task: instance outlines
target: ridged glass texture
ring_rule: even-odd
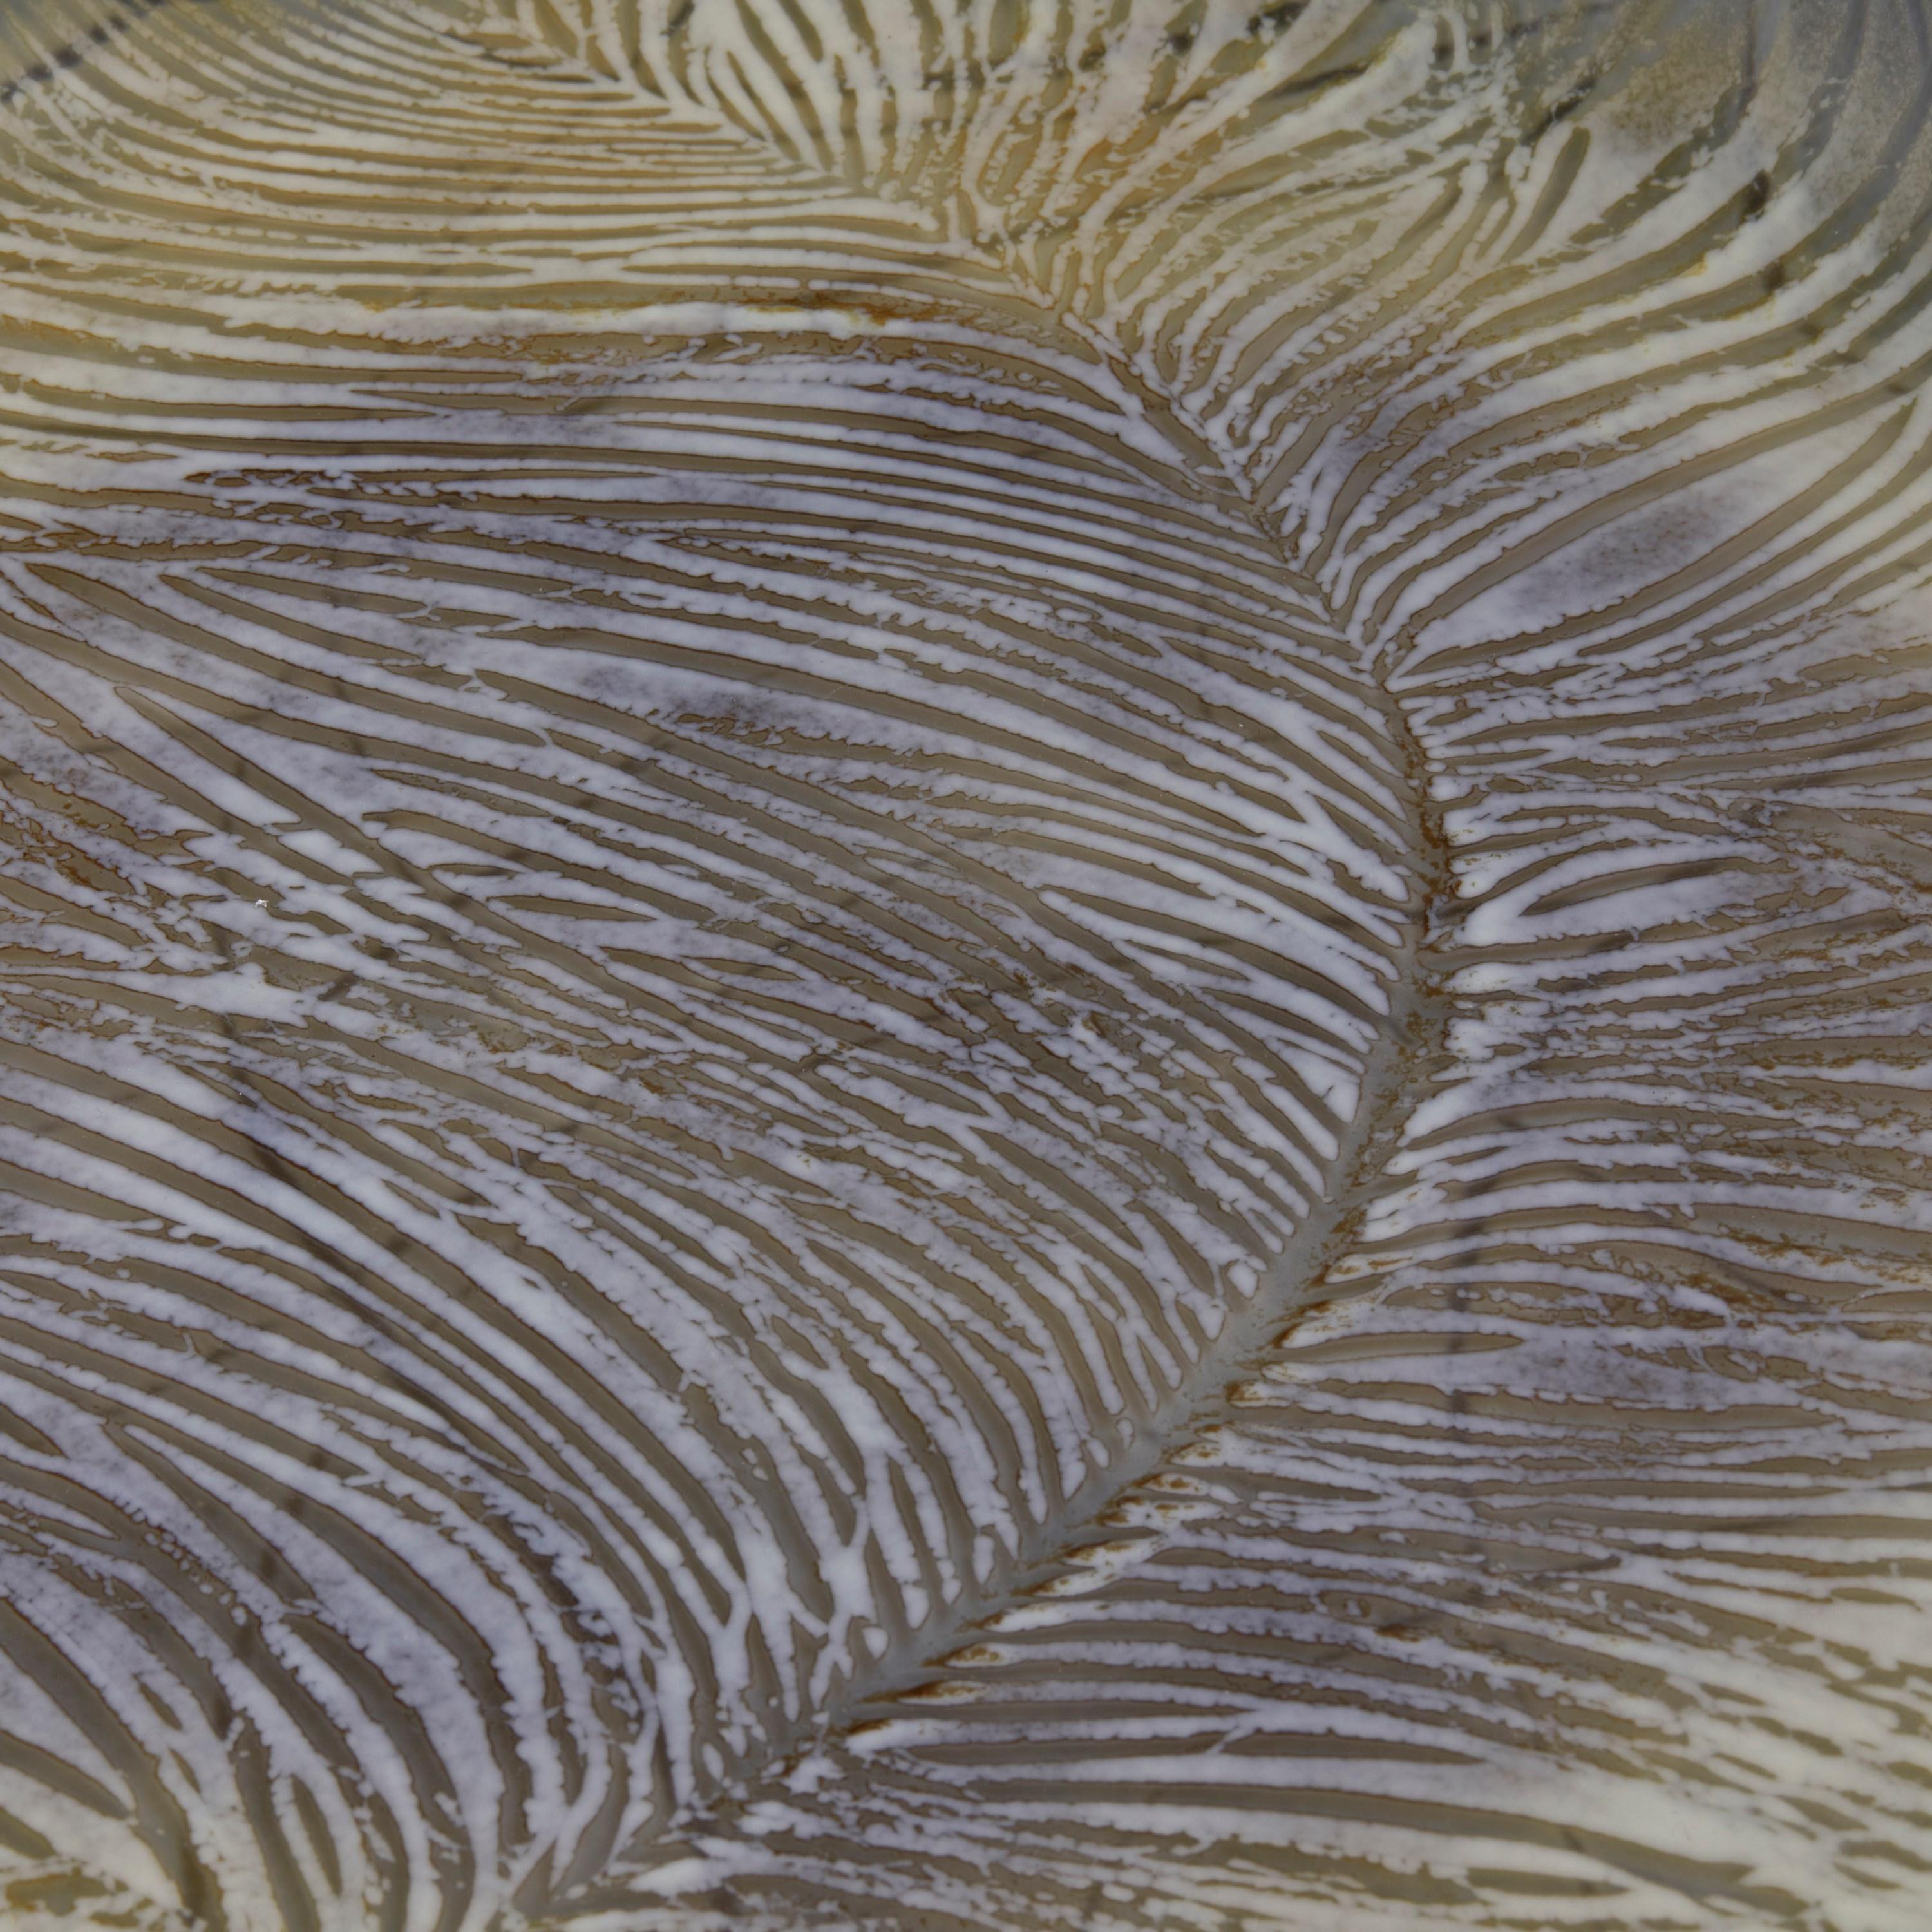
[[[1921,0],[8,0],[0,28],[0,1910],[6,1932],[1919,1932],[1932,1918],[1932,62]]]

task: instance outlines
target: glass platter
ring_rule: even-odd
[[[0,1915],[5,1932],[1921,1932],[1932,1894],[1932,1363],[1928,1362],[1932,495],[1932,12],[1900,0],[5,0],[0,22]]]

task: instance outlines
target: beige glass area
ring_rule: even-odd
[[[1927,1041],[1932,987],[1932,10],[1905,0],[10,0],[0,52],[0,1932],[1919,1932],[1932,1918],[1932,1380]]]

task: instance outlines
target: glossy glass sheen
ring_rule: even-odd
[[[1921,1932],[1932,1896],[1932,1361],[1927,1354],[1932,668],[1932,14],[1898,0],[8,0],[0,20],[0,1916],[5,1932]]]

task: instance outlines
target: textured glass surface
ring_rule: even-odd
[[[1902,0],[0,0],[0,1925],[7,1932],[1919,1932],[1932,1918],[1932,1079],[1931,11]]]

